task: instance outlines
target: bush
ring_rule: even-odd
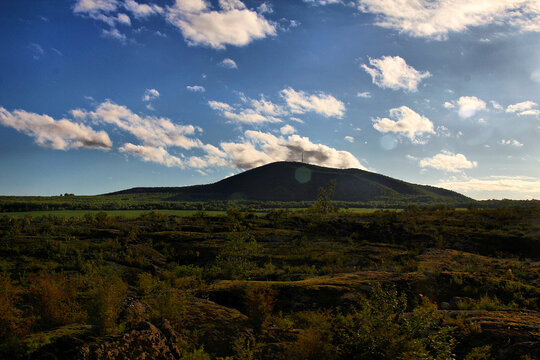
[[[33,277],[29,277],[30,286],[28,291],[30,303],[33,305],[34,311],[38,318],[38,325],[43,329],[54,327],[60,325],[65,325],[86,320],[86,314],[78,302],[77,297],[78,290],[74,282],[65,276],[58,274],[44,274]]]
[[[122,309],[123,302],[126,296],[128,287],[126,283],[116,274],[108,268],[103,267],[99,267],[93,269],[87,276],[87,282],[89,283],[87,309],[89,319],[92,324],[96,325],[98,332],[105,334],[114,333],[118,331],[118,326],[117,322]]]
[[[272,312],[276,299],[277,291],[266,287],[249,287],[245,290],[244,299],[244,305],[246,306],[246,310],[250,323],[254,330],[260,332],[266,324]]]
[[[366,299],[361,309],[343,319],[341,339],[343,339],[343,357],[351,360],[362,359],[453,359],[454,338],[451,336],[452,328],[444,327],[442,319],[436,312],[436,306],[425,300],[423,304],[411,313],[405,313],[407,302],[404,294],[400,295],[392,288],[384,290],[378,285],[373,288],[370,298]]]

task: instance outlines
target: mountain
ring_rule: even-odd
[[[393,202],[442,203],[472,202],[472,199],[453,191],[430,186],[413,184],[382,175],[358,169],[336,169],[295,162],[275,162],[240,173],[212,184],[180,187],[139,187],[112,193],[107,195],[130,194],[166,193],[170,195],[169,201],[241,200],[284,201],[309,201],[317,198],[319,188],[327,186],[332,180],[336,181],[335,192],[331,199],[338,201],[353,201],[358,202],[381,201]]]

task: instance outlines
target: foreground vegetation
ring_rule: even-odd
[[[540,207],[504,207],[459,211],[442,206],[430,208],[409,207],[402,211],[382,211],[367,213],[336,211],[333,203],[323,196],[305,211],[270,210],[260,216],[231,207],[219,216],[202,210],[184,216],[152,211],[133,217],[113,216],[103,212],[88,213],[81,217],[51,216],[0,217],[0,358],[61,359],[106,359],[139,358],[183,359],[535,359],[540,356]]]

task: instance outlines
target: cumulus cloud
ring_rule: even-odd
[[[244,109],[237,112],[229,111],[223,111],[221,115],[228,119],[233,123],[254,124],[260,124],[269,122],[270,123],[278,123],[282,121],[280,119],[272,116],[266,116],[252,109]]]
[[[105,131],[96,131],[88,126],[65,119],[55,120],[51,117],[47,115],[42,115],[21,110],[15,110],[11,112],[0,106],[0,123],[34,138],[36,143],[41,146],[59,150],[64,150],[78,148],[89,148],[109,150],[113,145],[108,135]]]
[[[366,98],[371,98],[371,93],[369,92],[358,92],[357,95],[357,97]]]
[[[515,139],[502,139],[499,144],[506,145],[517,147],[521,147],[524,145],[517,140]]]
[[[462,154],[455,154],[451,152],[447,151],[442,151],[442,152],[430,158],[422,159],[419,163],[420,167],[423,168],[430,167],[438,170],[442,170],[448,172],[459,172],[465,169],[469,169],[477,167],[478,163],[475,161],[470,161]]]
[[[248,106],[240,106],[234,107],[225,103],[212,100],[208,102],[209,106],[213,109],[220,112],[221,115],[229,120],[233,123],[256,125],[266,123],[279,123],[283,121],[276,116],[287,115],[287,113],[282,107],[267,100],[262,95],[260,100],[245,98],[242,93],[243,101]]]
[[[402,106],[398,108],[389,109],[390,118],[379,118],[373,119],[373,127],[380,132],[385,133],[392,132],[404,135],[414,142],[419,142],[418,137],[424,134],[430,134],[435,133],[433,123],[428,118],[417,113],[406,106]]]
[[[105,101],[98,106],[95,111],[87,112],[86,116],[97,122],[113,125],[131,134],[142,141],[146,146],[159,147],[174,146],[189,149],[202,146],[201,141],[196,138],[188,137],[195,134],[200,129],[191,125],[180,125],[173,123],[170,119],[151,116],[141,116],[132,112],[131,110],[124,106],[115,104],[109,101]]]
[[[516,113],[521,116],[526,115],[540,115],[540,110],[534,108],[538,106],[539,105],[535,102],[531,101],[525,101],[516,104],[510,105],[506,108],[506,112],[509,113]]]
[[[501,110],[503,109],[502,105],[500,105],[497,101],[491,100],[490,103],[492,107],[496,110]]]
[[[243,169],[248,169],[276,161],[301,161],[303,152],[304,161],[313,164],[338,168],[355,168],[366,169],[355,156],[346,151],[340,151],[322,144],[314,144],[306,137],[302,137],[295,134],[285,138],[262,132],[247,130],[244,139],[240,142],[225,142],[221,143],[221,148],[228,154],[231,166]]]
[[[280,133],[283,135],[288,135],[293,134],[297,131],[296,130],[293,126],[289,125],[286,125],[280,128]]]
[[[117,40],[123,43],[127,40],[127,39],[126,35],[122,34],[118,29],[114,28],[110,29],[103,29],[102,32],[102,37]]]
[[[123,5],[125,9],[132,13],[135,17],[139,19],[146,18],[153,15],[162,14],[164,12],[163,8],[155,4],[142,4],[137,2],[133,0],[125,0]]]
[[[320,92],[316,94],[309,94],[302,91],[297,91],[289,87],[290,88],[284,89],[279,93],[285,101],[288,107],[292,113],[299,114],[311,111],[327,117],[331,117],[342,118],[345,112],[345,107],[344,103],[338,100],[333,96]]]
[[[205,88],[203,86],[195,85],[193,86],[186,86],[186,88],[188,91],[195,92],[205,92]]]
[[[484,26],[490,24],[506,24],[517,28],[522,31],[529,31],[536,32],[540,31],[540,9],[537,0],[494,0],[488,1],[452,0],[435,1],[423,0],[356,0],[360,11],[377,15],[375,24],[382,27],[393,29],[414,37],[421,37],[438,40],[446,40],[449,32],[461,32],[473,27]]]
[[[223,111],[233,111],[233,107],[228,104],[221,102],[210,100],[212,101],[208,101],[209,106],[214,110]]]
[[[459,108],[458,113],[461,118],[469,118],[475,115],[479,111],[486,109],[486,103],[482,100],[474,96],[465,96],[458,99],[457,104]]]
[[[238,68],[236,62],[233,60],[229,58],[226,58],[220,62],[220,66],[221,66],[228,69],[236,69]]]
[[[287,112],[282,106],[274,104],[273,102],[267,100],[262,96],[260,100],[252,99],[251,104],[254,110],[258,113],[273,116],[278,116],[287,115]]]
[[[175,5],[167,7],[165,16],[168,22],[180,30],[189,45],[200,45],[207,46],[217,49],[224,49],[227,45],[244,46],[257,39],[262,39],[276,34],[276,26],[270,22],[260,13],[247,9],[240,0],[219,0],[220,10],[212,10],[207,2],[203,0],[176,0]]]
[[[110,26],[112,29],[102,32],[103,36],[120,39],[118,35],[114,30],[117,23],[125,25],[131,25],[131,19],[125,14],[116,12],[120,7],[121,3],[117,0],[77,0],[73,8],[73,12],[77,15],[88,17],[95,20],[103,22]]]
[[[314,5],[322,6],[334,4],[340,4],[343,2],[340,0],[304,0],[304,2]]]
[[[424,79],[432,75],[427,71],[421,72],[408,65],[403,58],[396,56],[383,56],[382,58],[378,59],[369,58],[369,62],[372,68],[365,64],[361,64],[361,68],[365,70],[372,78],[373,83],[382,88],[389,88],[394,90],[398,90],[402,89],[406,91],[415,92],[417,91],[418,84]]]
[[[498,199],[511,197],[513,199],[540,199],[540,179],[531,177],[515,176],[492,176],[485,178],[479,178],[455,179],[445,180],[435,185],[455,191],[462,192],[476,199]]]
[[[455,108],[455,105],[453,103],[446,101],[448,102],[445,102],[443,106],[447,109],[451,109]]]
[[[351,143],[354,143],[354,139],[355,141],[354,137],[350,136],[346,136],[345,135],[344,140],[347,141]]]
[[[145,145],[135,145],[131,143],[127,143],[120,147],[119,151],[131,154],[139,157],[143,160],[147,162],[153,162],[168,166],[169,167],[184,167],[183,161],[179,158],[170,154],[167,150],[162,147],[157,147]]]
[[[160,95],[159,91],[155,89],[146,89],[142,99],[144,102],[148,102],[153,100],[159,97]]]

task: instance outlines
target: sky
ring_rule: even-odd
[[[179,186],[210,183],[251,168],[275,161],[302,161],[322,166],[363,169],[414,183],[444,187],[478,199],[540,199],[540,0],[279,0],[255,1],[227,0],[3,0],[0,4],[0,195],[100,194],[138,186]]]

